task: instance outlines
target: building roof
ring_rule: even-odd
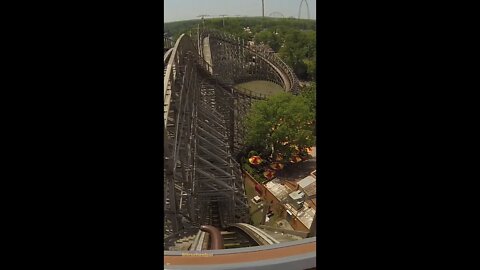
[[[315,197],[316,195],[316,182],[314,182],[307,186],[308,187],[303,188],[303,190],[305,193],[307,197]]]
[[[299,181],[298,184],[301,188],[306,189],[304,188],[311,184],[315,182],[316,182],[316,178],[312,177],[314,176],[309,175],[308,176]]]
[[[288,188],[289,190],[293,191],[298,189],[298,184],[294,182],[293,183],[289,181],[285,180],[287,181],[284,181],[284,186]]]
[[[312,203],[308,201],[302,202],[303,206],[301,209],[297,210],[291,205],[288,203],[283,203],[286,209],[288,210],[304,224],[309,229],[313,221],[313,217],[315,216],[316,209],[310,205]],[[299,193],[303,191],[297,190],[292,192],[289,188],[281,184],[281,181],[277,178],[270,181],[265,184],[266,188],[280,201],[286,202],[286,200],[291,194],[296,192]],[[310,181],[310,185],[306,186],[307,190],[313,189],[316,193],[316,181],[306,180],[307,181],[303,183],[308,183]],[[304,188],[305,195],[310,196],[305,190]],[[314,199],[314,203],[316,204],[316,199]],[[309,176],[314,179],[313,177]]]
[[[302,200],[300,199],[304,198],[305,194],[302,192],[298,190],[291,192],[289,195],[290,198],[294,200]]]
[[[308,151],[308,154],[312,156],[314,158],[316,158],[316,146],[311,147]]]
[[[288,188],[281,184],[279,179],[274,179],[271,181],[267,182],[265,186],[279,201],[283,201],[287,198],[290,191]]]
[[[315,209],[316,209],[316,198],[312,198],[314,199],[306,200],[306,201],[309,206]]]
[[[284,204],[287,210],[293,214],[293,216],[297,217],[308,229],[310,229],[313,219],[315,215],[316,209],[308,207],[308,205],[305,201],[302,208],[298,210],[295,209],[292,205],[288,204],[289,203]]]

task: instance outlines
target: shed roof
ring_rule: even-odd
[[[314,176],[309,175],[308,176],[299,181],[298,184],[301,188],[304,188],[313,183],[316,182],[316,178],[312,177]]]

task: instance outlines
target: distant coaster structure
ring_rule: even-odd
[[[305,2],[305,3],[307,10],[307,15],[308,17],[306,18],[310,19],[310,13],[308,4],[307,0],[301,0],[299,7],[298,15],[298,19],[302,18],[301,17],[301,9],[304,2]]]
[[[273,12],[269,14],[269,17],[286,18],[285,17],[282,13],[278,12]]]

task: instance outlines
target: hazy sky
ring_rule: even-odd
[[[215,15],[223,15],[262,16],[262,0],[164,0],[164,22],[168,22],[185,20],[198,19],[197,16],[202,14]],[[264,0],[265,8],[265,16],[267,16],[273,12],[280,12],[286,17],[292,16],[296,18],[298,17],[298,12],[301,0]],[[307,0],[310,13],[310,19],[316,19],[316,0]],[[301,18],[304,19],[308,18],[306,4],[303,2],[301,12]]]

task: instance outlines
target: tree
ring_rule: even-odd
[[[246,125],[247,131],[246,142],[247,146],[252,146],[260,152],[264,157],[281,155],[288,159],[299,149],[313,146],[315,142],[314,129],[312,125],[315,118],[315,114],[311,109],[308,101],[306,97],[301,95],[295,96],[289,93],[282,93],[274,96],[265,101],[258,101],[254,103],[246,118]]]
[[[315,82],[311,82],[310,84],[306,86],[301,90],[300,95],[304,97],[307,103],[306,104],[309,108],[310,112],[312,112],[315,116],[316,112],[316,84]],[[315,118],[313,122],[311,122],[313,130],[314,130],[314,134],[316,137],[316,121]]]
[[[306,36],[306,42],[305,46],[307,47],[307,53],[305,56],[304,62],[306,65],[307,69],[307,73],[310,80],[316,81],[316,36],[315,31],[307,31],[305,32]]]
[[[316,84],[317,83],[313,82],[301,89],[300,95],[304,97],[305,98],[311,112],[315,114],[316,110]]]
[[[278,35],[274,30],[264,30],[260,32],[256,34],[255,33],[254,41],[258,44],[262,42],[266,44],[276,52],[280,49],[281,43],[281,41]]]
[[[308,59],[305,59],[304,62],[306,66],[307,72],[308,75],[311,80],[316,81],[316,52],[313,57]]]
[[[307,65],[303,62],[309,52],[309,47],[305,45],[308,44],[307,40],[307,36],[304,32],[297,30],[289,30],[285,36],[285,41],[284,45],[279,51],[281,57],[293,70],[300,79],[305,79],[307,76]]]

